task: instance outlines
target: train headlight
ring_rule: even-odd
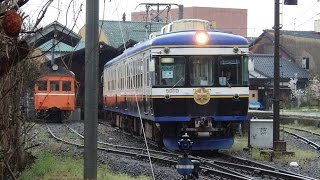
[[[196,43],[200,45],[204,45],[208,43],[209,39],[209,37],[208,33],[201,31],[199,33],[198,31],[195,35],[195,39]]]

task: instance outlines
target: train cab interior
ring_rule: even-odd
[[[243,56],[200,56],[177,56],[153,58],[155,71],[151,73],[152,82],[153,86],[168,87],[196,87],[200,86],[209,87],[235,87],[248,86],[249,75],[248,74],[248,58]]]
[[[72,81],[70,80],[38,80],[36,84],[36,88],[35,91],[38,92],[50,92],[54,91],[63,92],[69,92],[75,90],[72,87]]]

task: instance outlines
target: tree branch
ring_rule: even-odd
[[[18,0],[17,4],[18,4],[19,7],[21,7],[26,4],[29,0]]]
[[[32,31],[34,31],[38,25],[44,17],[47,10],[53,1],[54,0],[48,0],[48,1],[43,7],[38,15],[37,21],[36,22],[34,26],[31,30]]]

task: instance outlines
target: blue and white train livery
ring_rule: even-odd
[[[237,35],[207,30],[183,30],[159,35],[128,49],[121,55],[105,64],[103,78],[103,95],[104,109],[110,113],[114,124],[128,131],[141,135],[142,131],[141,125],[143,124],[146,134],[147,138],[157,141],[171,150],[178,150],[178,142],[182,135],[187,132],[193,142],[192,150],[213,150],[230,148],[234,143],[233,137],[239,124],[247,119],[249,89],[248,60],[248,41],[243,37]],[[143,123],[139,122],[142,116]]]

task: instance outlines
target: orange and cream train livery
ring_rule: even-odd
[[[41,70],[41,74],[37,81],[35,85],[34,94],[34,101],[35,109],[37,113],[37,117],[41,120],[46,120],[51,121],[60,122],[67,119],[72,111],[75,109],[75,86],[76,84],[75,75],[70,71],[65,68],[54,65],[53,66],[49,63],[42,66]]]

